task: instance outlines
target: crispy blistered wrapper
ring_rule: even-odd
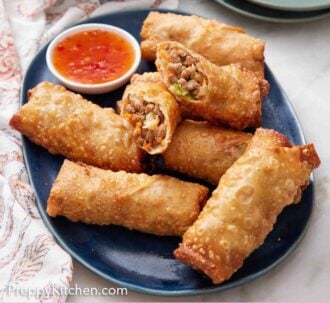
[[[126,110],[129,102],[128,95],[143,101],[154,103],[159,105],[165,119],[166,131],[166,135],[162,142],[154,147],[142,148],[150,154],[158,154],[164,152],[170,143],[177,125],[181,119],[181,115],[179,106],[174,97],[168,90],[166,86],[162,81],[158,72],[149,72],[142,75],[136,73],[131,79],[131,83],[126,88],[122,100],[118,103],[120,110],[120,115],[129,120],[129,116],[131,116]],[[135,136],[139,136],[139,134],[135,134]]]
[[[203,180],[213,185],[217,186],[221,177],[228,169],[244,152],[252,138],[252,134],[227,129],[213,126],[206,122],[199,122],[188,120],[184,120],[177,128],[170,145],[162,155],[165,168],[168,170],[175,171],[186,174],[192,177]]]
[[[259,78],[263,96],[268,93],[268,83],[264,79],[264,41],[247,35],[242,28],[230,26],[215,21],[192,15],[189,16],[170,13],[151,12],[144,22],[141,32],[141,48],[143,58],[147,60],[155,60],[156,56],[157,43],[164,41],[176,41],[181,43],[190,49],[202,55],[215,64],[221,66],[231,64],[238,64],[254,72]]]
[[[176,258],[203,272],[210,277],[214,284],[218,284],[228,279],[242,266],[245,259],[262,244],[275,223],[277,217],[284,207],[298,201],[302,190],[307,184],[312,170],[320,165],[320,161],[313,145],[292,146],[286,137],[270,129],[258,129],[246,151],[222,177],[217,188],[213,193],[196,222],[187,230],[179,247],[175,252]]]
[[[208,196],[208,189],[202,185],[181,181],[175,178],[163,175],[152,175],[127,173],[123,171],[115,172],[81,164],[78,164],[65,160],[51,190],[47,205],[47,213],[53,217],[62,215],[74,222],[81,221],[88,224],[103,225],[120,225],[128,228],[158,235],[182,235],[186,230],[197,218]]]
[[[29,101],[21,107],[20,111],[11,118],[10,125],[35,143],[44,147],[52,154],[60,154],[74,161],[79,161],[106,169],[121,170],[132,172],[141,172],[143,168],[143,151],[138,148],[134,141],[132,126],[111,109],[104,109],[83,98],[81,95],[70,92],[62,86],[47,82],[42,82],[29,91]]]
[[[177,100],[185,109],[185,116],[191,114],[192,119],[198,117],[206,120],[216,125],[225,125],[235,129],[242,130],[248,127],[258,128],[261,123],[261,102],[262,98],[258,79],[254,73],[236,65],[229,65],[220,67],[212,63],[202,56],[188,49],[181,44],[176,42],[164,42],[158,44],[157,53],[156,66],[165,84],[170,88],[171,84],[170,79],[171,72],[168,65],[172,62],[169,53],[169,49],[182,49],[186,53],[199,61],[195,65],[197,69],[206,79],[207,93],[198,99],[193,99],[176,95]]]

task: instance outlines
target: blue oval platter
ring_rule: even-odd
[[[116,226],[94,226],[71,222],[62,217],[51,218],[44,212],[51,187],[63,161],[63,157],[51,155],[46,150],[23,138],[24,155],[31,183],[35,191],[38,207],[42,218],[61,246],[79,262],[97,274],[118,285],[137,291],[150,294],[173,296],[191,295],[205,293],[217,292],[243,284],[268,272],[288,256],[300,242],[306,229],[312,209],[313,201],[313,181],[307,188],[300,203],[288,207],[281,213],[275,226],[263,245],[246,260],[243,267],[229,280],[220,285],[213,285],[209,279],[173,258],[173,252],[181,240],[176,237],[160,237],[129,230]],[[262,123],[263,127],[272,128],[286,135],[295,144],[301,144],[305,142],[302,131],[291,105],[276,79],[268,67],[266,67],[266,78],[270,83],[270,94],[264,99]],[[139,33],[143,22],[149,12],[148,10],[137,10],[99,16],[82,22],[104,23],[121,27],[131,33],[139,40]],[[26,73],[22,89],[21,104],[27,103],[27,91],[42,81],[46,80],[58,83],[48,70],[45,59],[47,44],[35,57]],[[120,99],[124,88],[114,92],[98,96],[83,95],[88,99],[102,106],[116,106],[116,101]],[[138,72],[155,71],[153,63],[142,61]]]

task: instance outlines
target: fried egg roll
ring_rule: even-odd
[[[220,67],[212,63],[200,55],[188,49],[181,44],[174,42],[162,42],[158,46],[156,65],[162,79],[176,99],[185,109],[185,116],[190,113],[193,119],[197,117],[204,119],[216,125],[224,125],[235,129],[242,130],[248,127],[259,127],[261,122],[261,95],[258,80],[255,74],[237,65],[229,65]]]
[[[292,146],[286,137],[275,131],[268,129],[258,129],[244,154],[235,162],[221,178],[218,186],[205,206],[198,219],[185,233],[181,244],[174,254],[179,260],[203,272],[210,277],[214,284],[218,284],[230,278],[243,264],[244,259],[262,244],[275,223],[277,217],[284,207],[300,200],[302,190],[306,187],[312,170],[320,165],[320,161],[313,145]]]
[[[167,147],[171,141],[173,135],[177,125],[181,118],[180,114],[180,110],[175,98],[168,90],[166,86],[161,80],[159,74],[157,73],[145,73],[142,75],[137,74],[132,77],[131,84],[126,87],[122,100],[118,103],[121,115],[131,123],[134,127],[134,132],[137,144],[143,149],[150,154],[155,154],[162,153]]]
[[[175,178],[163,175],[152,175],[127,173],[123,171],[115,172],[65,160],[51,190],[47,206],[47,213],[53,217],[62,215],[74,222],[80,221],[88,224],[103,225],[120,225],[130,229],[160,235],[182,235],[186,230],[197,218],[208,195],[208,189],[202,185],[181,181]]]
[[[142,41],[141,45],[142,55],[145,60],[155,60],[157,44],[163,41],[176,41],[181,43],[188,48],[202,55],[214,64],[221,66],[231,64],[239,64],[255,73],[259,78],[265,92],[267,94],[268,83],[263,80],[264,74],[264,41],[252,37],[246,34],[242,28],[225,25],[220,23],[215,20],[210,20],[200,17],[192,15],[190,16],[167,13],[151,12],[144,22],[141,32],[141,37]]]
[[[177,128],[170,145],[162,155],[164,166],[167,170],[175,171],[186,174],[192,177],[203,180],[213,185],[217,186],[220,178],[235,161],[242,155],[251,139],[252,134],[212,126],[206,122],[199,122],[188,120],[184,120]]]
[[[119,170],[125,170],[129,172],[141,172],[143,168],[143,151],[139,149],[134,140],[132,127],[127,121],[115,113],[113,109],[104,109],[88,101],[78,94],[73,93],[67,90],[62,86],[47,82],[42,82],[29,91],[29,101],[21,107],[20,111],[11,118],[10,123],[12,128],[16,129],[35,143],[44,147],[52,154],[60,154],[74,161],[80,161],[106,169]]]

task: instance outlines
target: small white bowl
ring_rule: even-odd
[[[140,47],[136,39],[128,32],[120,28],[111,25],[91,23],[92,24],[84,24],[73,27],[61,33],[51,41],[48,47],[46,55],[46,62],[49,70],[63,85],[76,92],[88,94],[102,94],[117,89],[129,81],[130,77],[136,72],[141,60],[141,52]],[[81,31],[95,30],[98,29],[112,32],[124,38],[133,47],[135,58],[131,68],[122,76],[114,80],[105,83],[95,84],[89,84],[79,83],[66,78],[58,72],[53,63],[53,51],[57,44],[67,37]]]

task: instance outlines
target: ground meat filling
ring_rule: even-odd
[[[158,146],[161,145],[165,138],[166,134],[166,130],[165,119],[163,113],[161,112],[159,104],[154,103],[138,98],[128,95],[128,103],[126,107],[126,117],[135,128],[135,133],[138,137],[137,140],[138,144],[144,148],[145,150],[149,151]]]
[[[206,89],[205,82],[206,80],[201,72],[200,73],[196,66],[199,60],[190,55],[184,50],[179,48],[167,48],[168,53],[171,58],[171,63],[167,66],[170,72],[168,78],[169,82],[171,85],[170,89],[172,93],[176,94],[177,96],[184,97],[191,99],[196,99],[200,98],[205,95]]]

